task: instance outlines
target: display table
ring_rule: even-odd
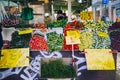
[[[30,51],[30,66],[26,67],[12,68],[4,69],[0,69],[0,79],[3,80],[15,80],[13,79],[18,80],[35,80],[33,79],[39,80],[43,80],[43,77],[42,79],[40,76],[40,64],[41,58],[72,58],[72,52],[70,51],[62,51],[54,52],[54,54],[49,54],[39,51]],[[115,80],[116,70],[102,70],[104,71],[98,70],[100,71],[96,70],[87,70],[85,66],[86,66],[85,57],[86,56],[79,51],[75,51],[74,54],[76,55],[74,55],[76,59],[76,63],[78,63],[78,73],[76,73],[80,76],[77,77],[77,80]],[[117,54],[113,54],[114,55],[114,59],[116,62],[116,58]],[[46,79],[44,79],[44,80],[48,80]],[[80,61],[82,62],[79,62]]]

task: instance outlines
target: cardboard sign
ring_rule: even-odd
[[[109,36],[106,32],[97,32],[98,36],[106,38],[110,37]]]
[[[76,44],[80,44],[80,32],[77,30],[69,30],[71,31],[67,31],[67,36],[65,37],[66,41],[66,44],[69,45]]]
[[[93,13],[91,12],[81,12],[80,15],[80,19],[83,20],[93,20]]]
[[[113,57],[113,54],[110,53],[111,50],[109,49],[85,49],[85,52],[88,52],[85,54],[87,66],[88,71],[89,70],[115,70],[115,65]]]
[[[9,68],[20,67],[29,66],[29,59],[28,60],[27,55],[29,57],[29,48],[20,48],[22,49],[18,48],[20,49],[3,49],[1,54],[3,55],[0,60],[0,68]]]
[[[19,31],[19,35],[28,34],[33,32],[33,30],[31,29],[27,29],[25,30],[21,30]]]

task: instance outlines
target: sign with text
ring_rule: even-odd
[[[69,30],[71,31],[67,31],[67,36],[65,37],[66,39],[66,44],[69,45],[76,44],[80,44],[80,32],[77,30]]]
[[[9,68],[20,67],[29,66],[29,59],[26,57],[29,57],[29,48],[19,48],[17,49],[3,49],[1,54],[3,55],[0,60],[0,68]]]
[[[93,13],[91,12],[81,12],[80,15],[80,19],[83,20],[93,20]]]
[[[113,54],[109,52],[112,50],[108,49],[85,49],[85,52],[88,52],[85,54],[86,58],[87,68],[89,70],[115,70],[115,65],[113,57]]]
[[[104,4],[108,4],[109,2],[109,0],[102,0],[103,5]]]
[[[26,30],[21,30],[19,31],[19,35],[28,34],[33,32],[33,30],[31,29],[24,29]]]

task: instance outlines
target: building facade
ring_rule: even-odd
[[[116,13],[116,9],[120,8],[120,0],[109,0],[108,4],[106,4],[106,5],[102,3],[102,0],[92,0],[92,6],[94,17],[94,21],[98,21],[96,20],[103,18],[101,17],[105,16],[107,20],[107,17],[110,21],[115,22],[116,22],[116,17],[117,19]]]

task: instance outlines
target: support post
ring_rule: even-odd
[[[68,22],[72,21],[71,20],[71,0],[68,0]]]

